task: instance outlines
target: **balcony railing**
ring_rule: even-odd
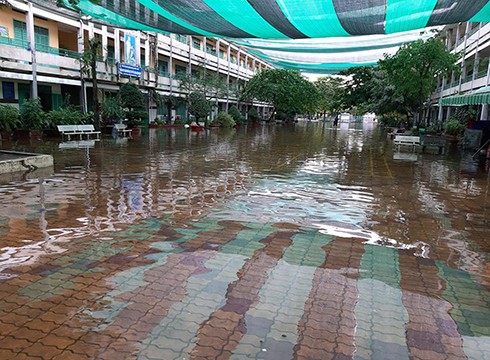
[[[469,38],[471,36],[479,30],[479,26],[476,26],[476,27],[469,31],[466,36]]]
[[[56,48],[41,44],[36,44],[36,51],[61,56],[78,59],[81,56],[78,52],[66,49],[60,48]],[[0,44],[17,47],[22,48],[29,50],[29,42],[25,40],[5,37],[0,37]]]
[[[479,79],[487,76],[487,71],[485,70],[486,71],[481,71],[476,74],[475,79]]]

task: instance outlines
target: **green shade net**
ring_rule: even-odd
[[[198,35],[227,38],[244,47],[278,67],[301,69],[306,72],[331,73],[352,65],[373,65],[386,53],[392,54],[400,45],[427,36],[417,30],[465,21],[482,22],[490,21],[490,5],[487,0],[458,1],[454,0],[245,0],[224,1],[220,0],[63,0],[66,6],[80,11],[95,19],[111,23],[118,27],[138,30],[191,35]]]
[[[211,35],[234,38],[260,38],[269,39],[292,38],[314,38],[377,34],[388,34],[467,21],[490,22],[490,6],[487,0],[462,1],[458,0],[268,0],[235,0],[231,1],[209,0],[71,0],[78,3],[79,10],[97,19],[109,21],[120,27],[145,30],[149,27],[165,32],[189,34]],[[70,0],[64,0],[66,5],[70,6]]]

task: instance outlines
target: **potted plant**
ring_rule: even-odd
[[[236,125],[235,121],[231,115],[224,112],[219,112],[217,118],[217,122],[220,128],[221,127],[228,128],[232,128],[236,126]]]
[[[112,124],[120,122],[120,120],[124,118],[125,114],[123,109],[121,105],[120,97],[107,97],[103,103],[102,108],[102,117],[105,124]]]
[[[20,115],[19,110],[15,107],[7,105],[0,104],[0,140],[10,140],[12,132],[20,126]]]
[[[43,129],[49,128],[49,120],[44,112],[39,98],[34,99],[29,99],[25,100],[22,106],[20,111],[21,125],[21,131],[17,130],[16,132],[17,136],[27,136],[32,139],[41,139],[43,135]]]
[[[464,125],[457,119],[455,118],[451,118],[445,123],[444,128],[444,132],[447,139],[451,142],[457,142],[464,129]]]

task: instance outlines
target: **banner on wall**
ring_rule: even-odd
[[[120,75],[123,75],[133,77],[140,77],[142,72],[142,67],[138,66],[136,54],[136,37],[126,32],[124,40],[124,63],[119,65],[118,69]]]
[[[0,26],[0,37],[8,37],[9,35],[8,28],[4,26]]]

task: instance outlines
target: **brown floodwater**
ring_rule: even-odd
[[[105,138],[99,141],[67,142],[0,142],[1,149],[53,154],[55,167],[29,173],[0,176],[0,358],[198,359],[487,359],[490,353],[490,205],[488,163],[472,160],[471,155],[452,145],[441,156],[435,151],[395,151],[387,134],[373,124],[343,124],[336,130],[329,124],[304,122],[291,126],[275,126],[194,132],[186,129],[148,129],[135,139]]]

